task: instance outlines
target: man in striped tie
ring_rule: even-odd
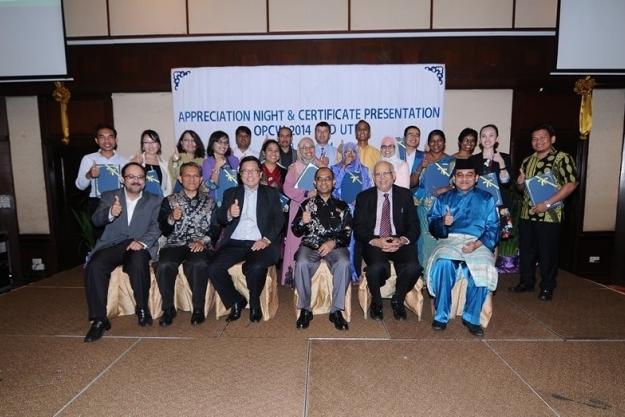
[[[375,164],[373,172],[375,187],[362,192],[357,196],[354,215],[353,228],[357,240],[363,245],[363,258],[367,264],[366,277],[372,300],[370,315],[373,319],[383,320],[383,310],[380,289],[390,276],[390,261],[392,261],[397,275],[396,291],[391,300],[394,319],[402,320],[407,318],[404,302],[405,295],[414,287],[422,269],[417,258],[416,243],[419,233],[418,223],[412,195],[408,189],[394,185],[396,177],[392,163],[380,161]]]

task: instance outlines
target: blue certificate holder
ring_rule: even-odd
[[[545,172],[525,180],[525,185],[533,206],[547,200],[553,196],[560,188],[555,176],[552,172]],[[559,201],[551,205],[552,209],[563,205],[562,201]]]
[[[160,182],[159,181],[157,172],[153,169],[151,169],[146,172],[146,181],[144,191],[151,193],[160,197],[163,197],[163,195]]]
[[[503,203],[499,186],[497,178],[497,174],[492,172],[484,175],[479,176],[477,184],[476,183],[477,188],[485,191],[491,194],[495,199],[497,206],[502,206]]]
[[[299,177],[296,182],[294,188],[303,189],[307,191],[310,191],[314,189],[314,179],[316,172],[318,168],[315,164],[309,163]]]
[[[398,137],[394,138],[396,139],[398,155],[399,156],[401,160],[405,161],[407,160],[406,151],[406,146],[403,138]]]
[[[350,204],[354,202],[358,193],[360,193],[363,189],[363,184],[362,173],[359,171],[352,172],[346,171],[341,182],[340,187],[341,199],[348,204]]]
[[[226,168],[220,168],[217,186],[215,189],[215,200],[217,205],[220,206],[222,202],[224,193],[227,189],[234,187],[238,185],[237,172],[234,170]]]
[[[434,193],[434,191],[440,188],[449,186],[451,171],[450,162],[444,162],[440,161],[438,162],[430,163],[425,169],[422,180],[427,191],[430,195]]]
[[[290,201],[290,200],[287,196],[282,193],[280,193],[280,202],[283,212],[285,212],[285,213],[289,211]]]
[[[120,169],[119,165],[113,164],[97,164],[100,174],[97,178],[96,183],[97,191],[98,195],[105,192],[115,190],[121,188],[121,181]]]

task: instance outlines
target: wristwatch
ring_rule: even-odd
[[[544,203],[547,208],[547,209],[551,208],[552,204],[548,201],[546,201],[548,200],[544,201]]]

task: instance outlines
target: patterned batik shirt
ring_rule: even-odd
[[[302,236],[302,244],[307,247],[316,250],[328,240],[335,240],[335,247],[348,247],[351,235],[351,214],[348,205],[344,202],[333,197],[329,197],[326,202],[319,196],[314,196],[316,197],[305,200],[301,205],[292,223],[292,231],[297,236]],[[302,222],[303,210],[310,212],[311,216],[311,220],[307,225]]]
[[[170,195],[164,199],[161,208],[159,215],[159,225],[163,234],[167,237],[165,247],[186,245],[195,241],[202,241],[207,249],[214,250],[214,244],[218,237],[219,228],[215,224],[211,224],[211,216],[216,207],[215,202],[206,192],[198,192],[195,197],[189,198],[183,191]],[[171,223],[168,217],[174,208],[179,206],[183,209],[183,213],[182,217],[179,221]]]
[[[530,178],[543,173],[553,172],[559,185],[562,186],[567,183],[576,183],[578,180],[574,161],[570,155],[552,148],[548,155],[541,159],[539,159],[536,153],[524,159],[521,166],[526,178]],[[521,218],[527,220],[552,223],[560,223],[562,220],[562,206],[552,207],[544,213],[537,213],[529,212],[532,204],[526,188],[524,194],[523,204],[521,212]]]

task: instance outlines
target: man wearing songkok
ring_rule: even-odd
[[[298,308],[302,309],[296,324],[296,328],[306,329],[313,317],[311,309],[311,284],[312,278],[319,266],[321,259],[325,260],[333,275],[332,305],[329,319],[338,330],[348,330],[348,324],[343,317],[341,312],[345,307],[345,297],[350,278],[350,263],[348,250],[351,234],[351,216],[349,207],[346,203],[333,197],[332,193],[335,183],[332,171],[326,167],[318,169],[315,175],[315,188],[317,192],[315,197],[305,200],[301,205],[292,223],[292,229],[295,235],[302,238],[300,247],[296,255],[296,264],[294,274],[294,282],[299,298]]]
[[[495,265],[494,249],[498,241],[499,221],[494,197],[487,192],[476,188],[477,176],[473,161],[457,159],[453,178],[456,188],[439,196],[428,217],[430,232],[438,241],[426,266],[427,288],[434,299],[435,313],[432,325],[434,330],[444,330],[450,318],[451,300],[451,292],[456,281],[464,277],[467,281],[466,299],[462,322],[474,336],[482,336],[484,332],[480,324],[480,316],[483,305],[489,292],[496,289],[498,275]]]
[[[193,161],[181,165],[178,179],[184,189],[163,199],[158,219],[160,230],[166,238],[166,243],[161,247],[156,276],[162,300],[163,314],[158,324],[165,327],[171,325],[177,313],[174,304],[174,290],[179,265],[183,263],[183,269],[192,291],[193,310],[191,320],[191,325],[197,325],[205,321],[205,296],[208,283],[208,263],[214,252],[214,244],[218,238],[219,228],[216,224],[211,224],[211,216],[216,207],[215,202],[205,191],[199,191],[202,184],[202,168]]]
[[[538,263],[541,277],[539,299],[543,301],[550,301],[557,285],[558,257],[560,246],[560,234],[563,217],[563,201],[577,188],[578,182],[574,159],[569,154],[555,149],[556,134],[554,128],[546,123],[534,127],[531,132],[531,143],[534,153],[523,160],[517,180],[517,187],[524,192],[524,196],[519,223],[520,281],[518,285],[508,288],[514,293],[534,291],[536,263]],[[542,202],[538,201],[533,205],[525,185],[526,179],[552,172],[558,189],[548,198]]]
[[[103,233],[94,246],[91,257],[86,266],[86,292],[89,311],[89,318],[92,322],[90,329],[85,337],[84,342],[92,342],[101,338],[106,330],[110,329],[110,323],[107,317],[107,296],[111,272],[120,264],[129,276],[136,303],[136,311],[139,326],[152,325],[152,319],[148,306],[148,298],[150,283],[149,262],[156,256],[158,239],[161,234],[158,225],[158,214],[162,198],[150,193],[144,192],[146,175],[145,168],[138,163],[130,162],[121,169],[123,188],[103,193],[99,205],[92,217],[92,221],[95,226],[104,228]]]
[[[405,188],[394,185],[396,178],[392,163],[380,161],[375,164],[373,171],[375,186],[358,194],[355,206],[353,228],[356,238],[363,246],[363,258],[366,263],[366,279],[372,299],[370,315],[373,319],[383,320],[383,309],[380,289],[390,276],[390,265],[389,261],[393,261],[397,276],[396,291],[391,300],[391,305],[395,319],[402,320],[407,318],[404,302],[405,296],[415,285],[422,269],[417,258],[416,243],[419,233],[418,222],[411,192]]]
[[[268,267],[276,264],[280,256],[281,233],[284,223],[284,217],[279,193],[276,188],[260,184],[262,170],[260,161],[254,156],[243,157],[239,166],[239,173],[242,184],[225,191],[222,205],[213,213],[214,221],[224,227],[222,237],[218,244],[218,250],[209,266],[209,277],[224,304],[231,311],[226,321],[234,321],[239,319],[243,308],[248,304],[246,298],[236,290],[228,269],[239,262],[243,262],[242,269],[249,291],[250,321],[258,322],[263,318],[260,306],[260,296],[265,284]]]

